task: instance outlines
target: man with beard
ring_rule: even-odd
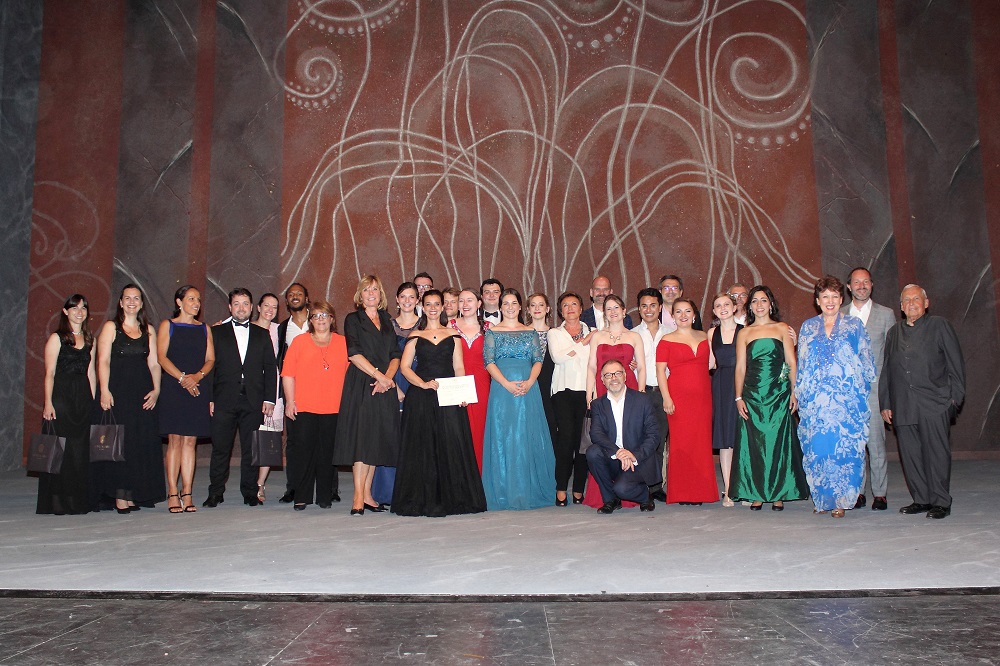
[[[581,320],[594,330],[601,330],[605,325],[603,312],[606,297],[615,293],[608,277],[600,275],[594,279],[589,294],[593,305],[581,313]],[[625,314],[623,322],[626,329],[631,329],[633,325],[630,315]]]

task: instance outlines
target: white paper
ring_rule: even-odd
[[[467,375],[462,377],[442,378],[437,379],[439,386],[437,393],[438,402],[439,406],[451,406],[463,403],[472,404],[478,402],[475,381],[473,375]]]

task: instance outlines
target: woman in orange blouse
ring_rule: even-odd
[[[336,332],[336,318],[333,306],[325,300],[310,303],[309,334],[296,337],[286,352],[281,372],[285,402],[285,416],[296,423],[296,447],[288,453],[295,458],[291,467],[297,477],[291,480],[294,491],[294,510],[302,510],[313,501],[315,485],[315,502],[321,508],[331,508],[332,502],[334,469],[333,464],[334,444],[344,379],[348,365],[346,339]]]

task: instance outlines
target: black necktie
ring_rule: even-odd
[[[247,328],[249,327],[249,320],[245,322],[241,323],[234,320],[233,323],[236,326]]]

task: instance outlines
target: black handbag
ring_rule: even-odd
[[[283,466],[282,452],[282,431],[258,429],[254,431],[251,441],[252,466],[261,467]],[[266,422],[272,420],[268,418]]]
[[[27,468],[28,472],[60,474],[65,450],[66,438],[57,436],[52,421],[47,420],[43,422],[42,433],[33,434],[30,441],[28,453]]]
[[[590,433],[591,423],[591,411],[588,409],[585,414],[580,443],[579,448],[579,454],[586,454],[587,450],[591,446],[592,442]]]
[[[91,426],[90,433],[90,462],[125,462],[124,447],[124,425],[116,424],[111,409],[102,413],[101,424]]]

